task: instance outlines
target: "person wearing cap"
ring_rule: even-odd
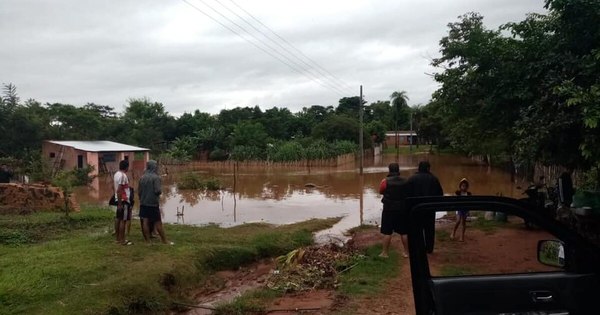
[[[392,235],[394,232],[400,234],[403,247],[403,257],[408,258],[408,240],[407,236],[408,230],[408,212],[405,205],[405,200],[408,195],[408,190],[406,184],[407,180],[400,176],[399,166],[396,162],[389,164],[389,172],[386,178],[381,181],[379,191],[383,196],[382,200],[383,206],[380,232],[384,235],[382,252],[379,257],[388,257]]]
[[[456,239],[456,232],[459,227],[462,226],[462,232],[459,241],[462,242],[464,241],[466,228],[466,220],[469,214],[469,210],[458,210],[457,213],[457,219],[452,233],[450,237],[452,239]],[[459,183],[459,189],[454,193],[458,196],[470,196],[471,192],[468,191],[469,187],[469,183],[467,179],[463,178]]]
[[[409,178],[408,182],[409,190],[410,190],[409,197],[438,196],[443,196],[443,192],[442,187],[437,177],[430,172],[430,163],[427,161],[420,161],[418,167],[418,171]],[[432,253],[434,248],[435,234],[435,212],[431,212],[425,219],[423,235],[424,234],[425,249],[428,253]]]

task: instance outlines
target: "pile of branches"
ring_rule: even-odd
[[[338,275],[356,266],[364,256],[358,253],[355,249],[348,247],[340,247],[334,244],[330,244],[323,246],[314,246],[297,249],[277,258],[277,268],[272,274],[267,282],[267,286],[271,289],[288,293],[318,289],[329,289],[336,288]]]

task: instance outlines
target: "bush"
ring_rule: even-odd
[[[181,176],[181,177],[177,183],[177,188],[180,189],[191,189],[189,190],[198,189],[203,189],[204,187],[202,179],[200,176],[194,173],[185,173],[185,174]]]
[[[214,161],[222,161],[227,159],[228,157],[227,153],[223,150],[219,148],[215,148],[209,155],[209,160]]]
[[[177,183],[177,188],[183,190],[210,190],[215,191],[221,189],[221,182],[216,178],[203,179],[202,177],[195,173],[185,173],[180,179]]]
[[[73,185],[76,186],[85,186],[89,184],[93,181],[96,176],[90,176],[89,174],[94,171],[94,167],[90,165],[89,165],[84,168],[77,168],[73,169],[72,173],[73,175]]]
[[[221,189],[221,184],[219,180],[215,178],[211,178],[204,181],[204,188],[207,190],[215,191]]]

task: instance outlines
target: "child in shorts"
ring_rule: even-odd
[[[460,227],[462,227],[461,235],[459,239],[460,243],[464,241],[466,229],[466,220],[470,212],[466,210],[459,210],[457,213],[457,218],[455,226],[451,235],[451,239],[455,239],[457,230]],[[469,187],[469,183],[467,179],[463,178],[459,183],[459,189],[454,193],[458,196],[470,196],[471,192],[468,191]]]

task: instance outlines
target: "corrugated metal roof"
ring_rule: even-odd
[[[397,136],[410,136],[411,134],[410,132],[401,132],[397,134],[399,135]],[[396,134],[394,133],[389,132],[385,134],[387,135],[385,136],[394,136],[395,138]],[[417,134],[416,132],[412,132],[412,137],[413,136],[417,136]]]
[[[90,152],[130,152],[145,151],[149,151],[149,149],[145,148],[128,145],[111,141],[59,141],[47,140],[51,143],[76,148],[74,149]]]

